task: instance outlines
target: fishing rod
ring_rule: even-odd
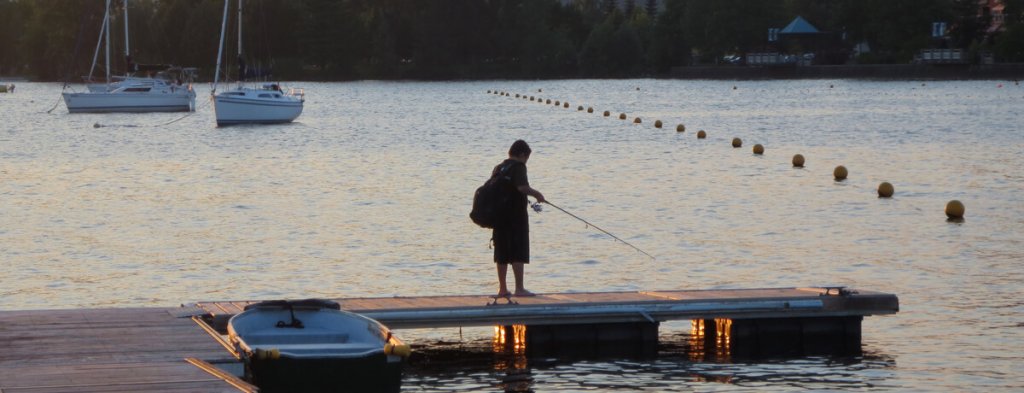
[[[610,236],[614,239],[624,244],[649,257],[653,260],[657,260],[654,256],[648,253],[628,242],[599,227],[576,215],[554,204],[549,201],[543,202],[578,220],[584,223],[590,227],[592,227]],[[536,210],[539,205],[537,205],[533,208]]]

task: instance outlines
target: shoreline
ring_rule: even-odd
[[[854,79],[901,80],[1008,80],[1015,81],[1024,78],[1024,63],[1004,63],[985,65],[955,64],[898,64],[868,65],[770,66],[706,66],[674,67],[670,73],[672,79]]]
[[[1002,63],[985,65],[971,64],[889,64],[867,65],[819,65],[805,66],[787,65],[765,66],[727,65],[688,66],[673,67],[667,74],[647,74],[624,77],[562,76],[525,78],[480,77],[364,79],[326,79],[312,78],[304,79],[282,78],[277,80],[303,82],[347,82],[367,80],[425,82],[450,81],[543,80],[573,80],[596,79],[622,80],[631,79],[664,79],[685,80],[689,79],[720,80],[786,80],[809,79],[860,79],[901,81],[905,80],[997,80],[1018,81],[1024,79],[1024,63]],[[24,76],[0,76],[0,82],[64,82],[60,80],[37,80]],[[198,83],[206,83],[211,81],[199,80]]]

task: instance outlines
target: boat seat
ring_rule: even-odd
[[[349,342],[349,337],[346,333],[305,331],[292,329],[282,329],[279,331],[267,331],[246,335],[245,340],[250,346],[281,345],[301,344],[313,342],[328,344],[341,344]]]
[[[383,346],[366,343],[317,343],[295,344],[277,344],[270,343],[260,346],[253,346],[263,349],[270,349],[275,348],[279,350],[282,355],[297,357],[318,357],[322,356],[341,357],[346,357],[350,356],[354,357],[363,356],[376,352],[383,352]]]

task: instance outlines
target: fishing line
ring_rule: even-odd
[[[545,203],[574,218],[584,223],[589,227],[592,227],[610,236],[614,239],[624,244],[649,257],[653,260],[657,260],[654,256],[650,254],[630,243],[597,226],[578,216],[554,204],[549,201],[545,201]],[[534,210],[539,212],[540,203],[535,203],[533,206]]]

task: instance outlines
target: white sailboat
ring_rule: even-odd
[[[253,123],[260,124],[285,123],[294,121],[302,112],[304,103],[304,91],[300,89],[291,89],[285,93],[278,83],[264,83],[254,86],[245,86],[242,82],[245,73],[244,66],[240,66],[239,84],[233,89],[217,93],[224,43],[226,25],[230,0],[225,0],[224,10],[214,83],[211,94],[213,97],[216,120],[218,126]],[[240,63],[242,58],[242,0],[238,0],[238,56]]]
[[[154,76],[140,77],[133,76],[130,69],[124,77],[113,79],[110,74],[110,8],[111,0],[107,0],[103,26],[101,30],[101,41],[105,38],[106,76],[106,84],[87,83],[87,92],[66,92],[61,94],[70,113],[144,112],[172,112],[193,111],[195,107],[195,93],[190,84],[195,75],[195,68],[159,67],[164,69]],[[127,2],[124,7],[125,41],[125,57],[130,60],[130,51],[128,33]],[[94,68],[99,46],[98,42],[93,64]]]

